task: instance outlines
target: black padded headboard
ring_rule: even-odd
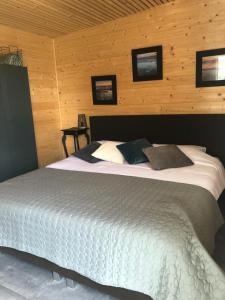
[[[109,116],[94,116],[90,117],[90,121],[91,137],[92,141],[103,140],[128,141],[134,139],[145,137],[152,143],[189,144],[206,146],[209,154],[219,157],[223,164],[225,165],[225,132],[225,114],[197,114],[195,115],[143,115]]]

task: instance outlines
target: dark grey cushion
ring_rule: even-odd
[[[73,155],[87,162],[91,163],[95,163],[101,161],[101,160],[92,156],[91,154],[95,152],[101,145],[100,143],[96,142],[92,142],[92,143],[88,145],[84,148],[72,154]]]
[[[140,139],[132,141],[122,144],[116,146],[122,154],[127,162],[130,164],[137,164],[141,163],[146,162],[148,161],[142,150],[144,148],[151,146],[147,139],[143,138],[141,139]]]
[[[156,170],[161,170],[171,168],[176,168],[189,166],[193,165],[193,162],[175,145],[165,145],[167,146],[149,147],[142,150],[150,162],[151,163],[151,167]]]

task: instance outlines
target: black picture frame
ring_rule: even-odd
[[[224,66],[222,69],[224,69],[223,73],[224,75],[224,79],[219,79],[215,79],[221,76],[221,78],[223,74],[219,75],[219,63],[220,63],[218,58],[215,58],[223,55],[225,60],[225,48],[220,48],[218,49],[200,51],[196,52],[196,87],[210,87],[221,86],[225,86],[225,72]]]
[[[149,47],[137,49],[134,49],[131,51],[132,59],[133,81],[136,82],[141,81],[162,80],[163,78],[163,47],[161,46],[155,46],[153,47]]]
[[[93,104],[96,105],[116,105],[117,103],[117,86],[116,75],[108,75],[104,76],[91,76],[92,88]]]

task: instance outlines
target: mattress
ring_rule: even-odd
[[[225,188],[225,173],[223,165],[218,159],[190,146],[179,146],[184,153],[194,162],[193,166],[176,169],[170,169],[159,171],[152,170],[150,163],[146,163],[135,165],[129,165],[128,163],[120,164],[104,161],[93,164],[88,163],[78,158],[71,156],[68,158],[49,165],[48,168],[52,168],[64,170],[77,171],[111,174],[130,176],[155,179],[166,181],[178,182],[182,183],[193,184],[207,189],[214,197],[217,201],[222,192]]]

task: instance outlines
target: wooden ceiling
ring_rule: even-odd
[[[172,1],[170,0],[0,0],[0,24],[39,34],[51,37],[55,37],[82,29],[90,27],[145,10]]]

